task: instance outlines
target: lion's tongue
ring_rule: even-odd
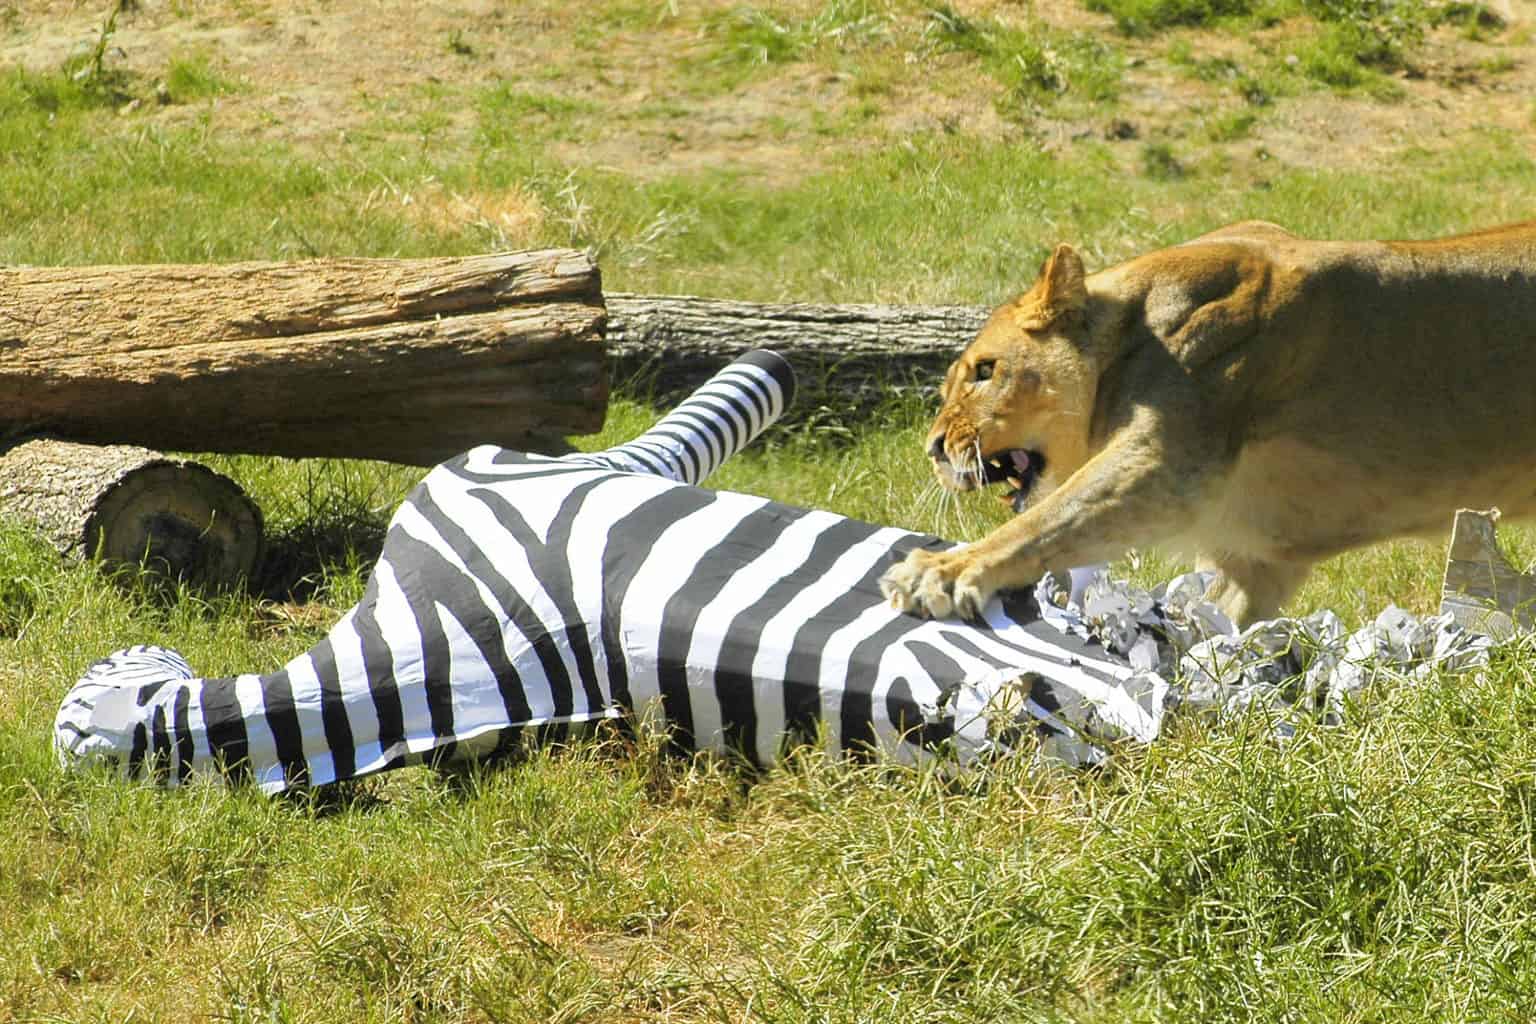
[[[1032,458],[1027,450],[1015,449],[1009,453],[1014,469],[1020,482],[1020,486],[1008,495],[1012,510],[1016,514],[1021,513],[1025,508],[1030,488],[1032,468]]]

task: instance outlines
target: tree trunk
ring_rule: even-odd
[[[78,557],[99,556],[107,568],[142,564],[155,575],[206,590],[228,589],[251,576],[262,549],[263,530],[260,510],[233,481],[197,463],[173,459],[141,447],[84,445],[50,439],[31,439],[0,453],[0,513],[34,523],[61,553]]]
[[[865,399],[908,388],[935,389],[943,372],[984,323],[991,310],[982,307],[857,305],[767,304],[687,297],[611,294],[607,297],[609,354],[619,378],[640,378],[662,398],[694,389],[723,364],[753,348],[771,348],[791,361],[803,382],[811,387],[811,405],[817,400],[816,391]]]
[[[425,465],[484,441],[534,451],[560,450],[565,436],[598,430],[606,412],[607,384],[603,345],[604,314],[598,270],[581,252],[551,250],[457,258],[406,260],[341,259],[291,263],[30,268],[0,268],[0,438],[46,432],[77,441],[138,444],[176,450],[375,458]]]

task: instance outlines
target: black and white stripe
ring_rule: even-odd
[[[821,736],[834,750],[878,750],[907,761],[941,745],[963,759],[995,749],[1023,723],[1070,760],[1092,759],[1096,740],[1122,734],[1149,740],[1157,729],[1162,693],[1138,690],[1128,664],[1041,621],[1028,597],[993,602],[983,624],[925,621],[891,610],[877,588],[880,574],[912,548],[948,546],[935,538],[695,485],[782,413],[793,394],[793,375],[779,356],[759,351],[736,361],[640,438],[605,452],[548,459],[483,445],[435,468],[398,509],[364,597],[318,644],[274,673],[202,680],[176,653],[144,645],[118,652],[92,666],[66,697],[55,724],[56,747],[67,761],[106,761],[172,785],[210,767],[244,775],[269,792],[484,751],[531,727],[559,726],[636,714],[659,717],[684,744],[736,752],[760,764],[775,760],[786,742]]]

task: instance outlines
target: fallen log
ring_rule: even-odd
[[[34,524],[62,555],[99,558],[106,569],[141,565],[153,575],[204,590],[230,589],[251,576],[262,550],[263,528],[260,510],[234,481],[199,464],[131,445],[93,446],[50,439],[29,439],[0,453],[0,514]]]
[[[1459,625],[1496,637],[1506,637],[1518,629],[1536,629],[1536,575],[1521,572],[1511,565],[1498,546],[1495,526],[1499,518],[1499,510],[1478,511],[1463,509],[1455,517],[1442,588],[1441,614],[1450,614]]]
[[[608,349],[616,380],[639,379],[660,397],[691,391],[727,362],[755,348],[771,348],[790,361],[813,394],[818,390],[858,398],[876,398],[897,389],[935,390],[943,372],[984,323],[991,309],[966,306],[902,306],[863,304],[765,304],[680,296],[655,296],[615,293],[607,295]]]
[[[534,452],[564,450],[564,437],[600,429],[606,408],[607,380],[603,349],[604,311],[597,268],[575,250],[549,250],[458,258],[403,260],[337,259],[302,262],[193,265],[0,268],[0,440],[44,432],[78,442],[138,444],[157,449],[375,458],[426,465],[485,441]]]

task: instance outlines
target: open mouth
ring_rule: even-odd
[[[1015,513],[1022,512],[1039,475],[1045,469],[1045,458],[1040,452],[1023,449],[1008,449],[983,458],[982,485],[1005,484],[1011,489],[1002,497]]]

